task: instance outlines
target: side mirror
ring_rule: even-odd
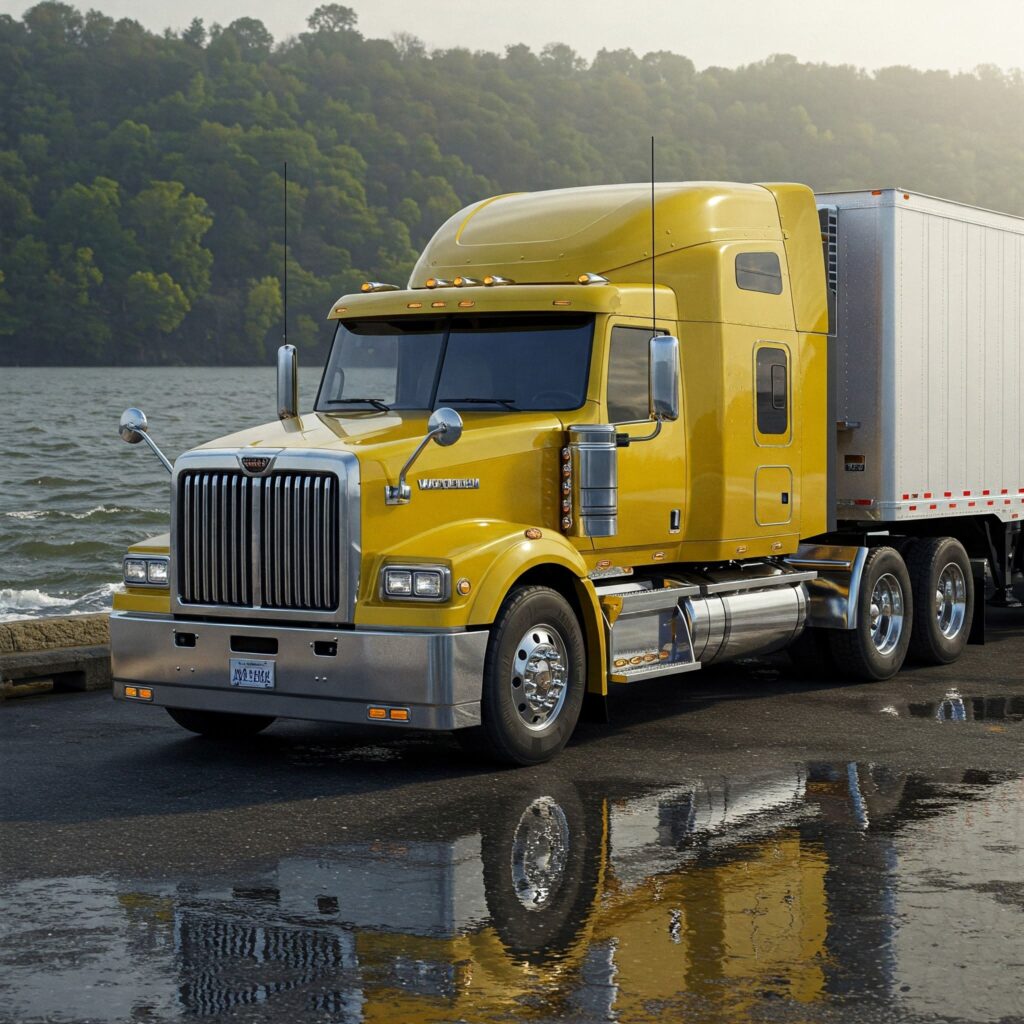
[[[148,421],[143,411],[134,407],[125,410],[120,419],[118,431],[122,440],[130,444],[136,444],[144,441],[143,434],[148,433]]]
[[[460,439],[463,429],[463,422],[458,412],[448,407],[441,407],[433,412],[428,421],[428,431],[427,438],[432,437],[439,446],[445,447],[453,445]]]
[[[653,419],[675,421],[679,414],[679,391],[680,381],[679,358],[679,343],[677,338],[670,336],[655,336],[650,339],[650,379],[651,411]]]
[[[125,410],[120,419],[118,431],[121,439],[130,444],[145,442],[169,473],[173,473],[173,465],[149,435],[147,418],[142,410],[132,407]]]
[[[427,433],[401,469],[397,485],[385,485],[385,501],[387,505],[399,505],[408,504],[411,499],[411,489],[406,480],[407,473],[431,440],[435,441],[439,446],[446,447],[454,444],[460,439],[463,429],[463,421],[458,412],[448,407],[442,407],[435,410],[429,418]]]
[[[288,344],[281,346],[278,350],[277,365],[277,416],[282,420],[293,418],[298,415],[298,358],[295,346]]]

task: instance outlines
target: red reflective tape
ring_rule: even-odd
[[[949,508],[954,509],[957,507],[956,503],[950,503],[949,506]]]
[[[944,493],[944,497],[948,498],[952,497],[952,492],[950,491],[945,491]]]
[[[924,492],[923,497],[926,499],[930,499],[932,496],[932,492]]]
[[[975,507],[976,503],[975,501],[969,501],[968,503],[968,507]]]
[[[985,488],[982,492],[982,496],[986,496],[990,494],[990,490]]]
[[[902,496],[902,500],[906,501],[909,500],[910,496],[909,494],[905,493]]]
[[[992,500],[990,500],[986,502],[987,506],[992,506],[994,505],[994,501]]]
[[[969,490],[964,490],[963,495],[965,496],[969,496],[971,495],[971,491]]]
[[[873,499],[855,499],[854,504],[858,506],[871,506],[873,503]]]
[[[1000,490],[1000,494],[1004,495],[1008,493],[1008,492],[1007,488],[1003,488]]]
[[[928,506],[930,510],[934,510],[938,509],[936,504],[932,504]]]
[[[909,511],[916,511],[917,509],[917,505],[910,505],[909,507]]]

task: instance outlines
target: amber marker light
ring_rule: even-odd
[[[467,578],[460,578],[456,584],[456,592],[462,596],[466,596],[471,592],[472,588],[471,581]]]
[[[447,287],[452,284],[448,280],[432,277],[425,280],[425,287],[429,289],[434,289],[438,287]]]
[[[133,686],[126,686],[124,690],[124,694],[126,697],[135,698],[138,696],[138,689]]]
[[[456,276],[453,281],[454,285],[457,287],[466,287],[480,284],[480,280],[465,276]]]
[[[530,540],[540,540],[542,537],[542,531],[538,528],[532,527],[527,529],[523,532],[525,537]]]
[[[558,307],[566,307],[572,305],[572,300],[564,299],[555,299],[552,303],[553,306]]]
[[[475,301],[471,300],[462,300],[457,304],[461,308],[471,308],[475,306]]]
[[[367,714],[369,719],[376,720],[387,720],[387,709],[380,707],[374,707],[372,706],[368,708]]]
[[[422,308],[422,302],[415,301],[417,302],[411,302],[407,303],[407,308],[412,309],[418,309]]]
[[[344,313],[348,311],[348,306],[336,306],[333,311],[336,314],[340,314]]]
[[[498,275],[486,275],[483,279],[483,284],[488,287],[515,284],[514,280]]]
[[[446,308],[446,301],[441,300],[431,302],[431,308]]]
[[[409,710],[402,708],[394,708],[390,710],[389,715],[390,720],[395,721],[409,721]]]
[[[138,691],[138,695],[139,699],[146,700],[151,700],[153,696],[153,691],[148,688],[140,688]]]
[[[608,284],[608,279],[599,274],[587,272],[580,274],[577,278],[577,283],[581,285],[600,284]]]

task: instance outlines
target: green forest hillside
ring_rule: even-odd
[[[334,298],[368,278],[404,283],[419,246],[459,206],[493,193],[647,178],[650,134],[657,135],[659,179],[799,180],[819,189],[897,185],[1024,215],[1024,75],[986,67],[971,74],[804,64],[784,55],[738,69],[694,69],[683,28],[662,52],[602,51],[589,63],[564,44],[537,52],[512,44],[501,54],[456,49],[428,52],[415,37],[364,39],[353,10],[332,3],[316,9],[300,36],[279,43],[254,19],[157,35],[137,24],[47,1],[30,9],[21,20],[0,16],[0,364],[245,363],[267,361],[281,336],[284,161],[289,169],[289,336],[310,360],[320,357],[329,335],[322,320]]]

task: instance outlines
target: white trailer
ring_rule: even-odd
[[[838,527],[869,524],[911,534],[943,534],[957,537],[972,554],[990,559],[1001,597],[1009,593],[1012,560],[1024,509],[1024,219],[895,188],[877,190],[818,194],[831,303],[833,435],[831,503]]]

